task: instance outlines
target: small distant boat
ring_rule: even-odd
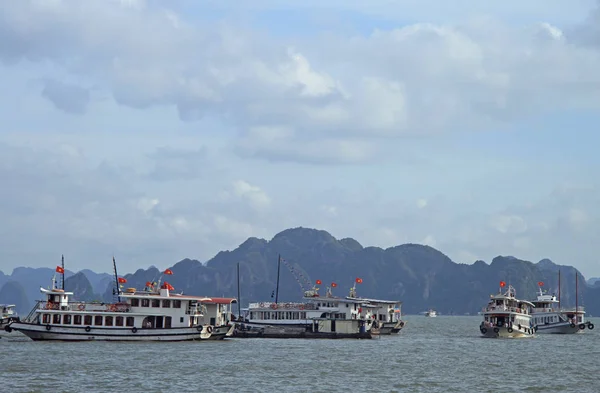
[[[431,309],[429,309],[429,310],[425,312],[425,316],[428,317],[435,317],[437,316],[437,312],[435,310]]]
[[[490,295],[490,301],[483,310],[483,315],[484,319],[479,326],[480,331],[483,337],[488,338],[516,338],[534,336],[537,327],[534,327],[531,312],[534,306],[531,302],[517,299],[515,289],[509,284],[507,291],[502,294],[502,290],[506,285],[505,281],[501,281],[498,294]]]

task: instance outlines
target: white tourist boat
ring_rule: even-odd
[[[534,305],[526,300],[520,300],[516,298],[516,291],[510,284],[504,294],[502,290],[507,284],[501,280],[499,293],[490,295],[489,302],[482,312],[483,320],[479,326],[482,336],[486,338],[512,338],[529,337],[534,335],[536,328],[533,323],[531,312]]]
[[[126,283],[125,279],[118,276],[116,287],[117,301],[113,303],[83,302],[71,301],[73,293],[57,287],[53,276],[51,289],[40,288],[46,299],[39,302],[24,320],[11,322],[6,329],[19,331],[34,340],[88,341],[92,340],[115,341],[172,341],[221,339],[233,335],[234,326],[227,319],[230,314],[229,306],[237,300],[230,298],[215,298],[192,296],[173,292],[174,288],[167,282],[147,283],[146,288],[140,291],[130,287],[125,291],[120,290],[120,284]],[[173,274],[168,268],[164,274]]]
[[[428,317],[437,317],[437,312],[435,310],[431,309],[429,309],[429,310],[425,312],[425,316]]]
[[[583,332],[586,327],[591,330],[594,329],[594,325],[589,321],[585,322],[585,312],[584,308],[578,305],[576,299],[576,306],[572,309],[562,309],[560,306],[560,298],[543,292],[542,286],[544,285],[542,281],[538,282],[539,291],[536,300],[531,302],[535,305],[532,312],[533,322],[538,327],[537,332],[541,334],[571,334]],[[560,293],[560,271],[559,273],[559,295]],[[576,292],[578,286],[576,282]]]
[[[362,307],[366,309],[370,309],[373,318],[375,322],[372,331],[373,333],[383,335],[397,334],[402,330],[406,323],[401,318],[402,315],[401,310],[402,302],[395,300],[385,300],[368,298],[358,297],[356,293],[356,284],[350,290],[350,294],[346,299],[362,301]]]

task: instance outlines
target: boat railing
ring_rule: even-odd
[[[127,303],[101,303],[79,302],[56,303],[45,301],[38,301],[37,310],[62,311],[77,311],[100,312],[131,312],[131,306]]]
[[[292,309],[301,311],[308,310],[319,310],[319,307],[312,303],[286,303],[264,302],[259,303],[251,303],[249,306],[250,309],[270,309],[274,311],[277,310],[285,310]]]
[[[559,310],[552,308],[533,308],[534,312],[538,313],[543,312],[555,312],[559,311]]]
[[[564,312],[581,312],[585,312],[585,310],[584,306],[578,306],[577,308],[573,307],[567,308],[563,308],[559,311]]]
[[[525,314],[529,314],[526,308],[511,307],[507,307],[503,305],[496,305],[492,306],[488,306],[484,308],[483,307],[483,312],[501,311],[502,312],[512,312]]]

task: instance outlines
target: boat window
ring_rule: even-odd
[[[42,323],[46,324],[50,323],[50,314],[43,314],[42,319]]]
[[[160,307],[160,300],[158,299],[153,299],[152,302],[152,307],[156,307],[156,308]]]
[[[69,314],[67,314],[63,316],[63,324],[71,324],[71,315]]]
[[[132,298],[131,301],[131,306],[134,307],[139,307],[139,299],[135,298]]]
[[[172,318],[173,317],[167,316],[166,316],[164,320],[164,328],[167,328],[165,329],[171,328]]]
[[[85,315],[84,318],[84,324],[87,325],[91,325],[92,323],[92,316],[90,315]]]
[[[61,319],[61,315],[59,314],[54,314],[53,317],[53,323],[56,324],[60,324]]]
[[[127,317],[126,320],[126,326],[134,326],[134,317]]]
[[[162,307],[165,308],[170,308],[170,300],[167,299],[162,301]]]
[[[173,308],[181,308],[181,300],[173,300]]]
[[[141,306],[144,307],[149,307],[150,303],[149,299],[142,299],[141,302]]]
[[[73,324],[76,325],[81,325],[82,321],[82,316],[80,315],[74,315],[73,320]]]
[[[113,317],[111,316],[106,316],[105,319],[105,326],[113,326]]]
[[[180,323],[183,323],[184,321],[184,317],[180,317]]]
[[[100,315],[98,315],[94,317],[94,325],[96,325],[101,326],[103,321],[103,317]]]
[[[123,319],[125,319],[121,316],[117,316],[115,319],[115,326],[123,326],[123,321],[124,323]]]

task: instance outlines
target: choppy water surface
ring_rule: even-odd
[[[218,342],[151,343],[109,343],[95,342],[73,343],[35,342],[14,334],[0,339],[0,379],[3,392],[249,392],[531,392],[600,392],[600,320],[592,319],[597,328],[577,335],[539,335],[534,338],[497,340],[479,338],[478,317],[439,317],[407,316],[408,324],[399,336],[389,336],[371,340],[310,340],[234,339]]]

